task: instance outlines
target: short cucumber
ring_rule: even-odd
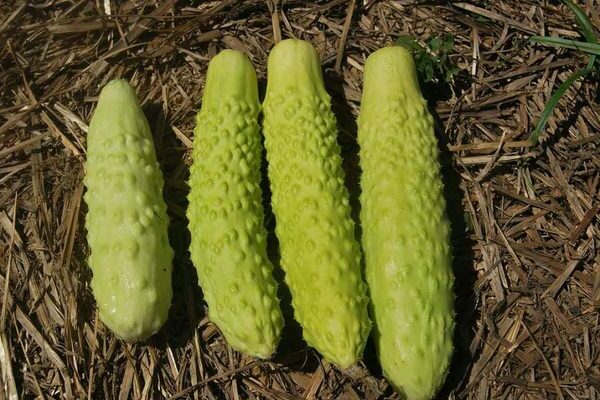
[[[156,332],[166,321],[172,298],[171,279],[173,252],[168,241],[167,231],[169,222],[162,194],[163,180],[156,157],[150,129],[133,88],[124,80],[113,80],[104,87],[90,123],[87,139],[87,155],[85,183],[87,188],[84,198],[88,208],[85,222],[90,250],[89,263],[93,273],[91,284],[99,311],[100,319],[119,337],[126,340],[142,340]]]

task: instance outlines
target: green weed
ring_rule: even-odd
[[[410,35],[402,35],[396,40],[395,44],[407,48],[412,52],[419,75],[423,82],[438,82],[450,83],[458,72],[458,67],[453,63],[449,57],[454,48],[454,35],[446,35],[429,39],[426,46],[419,44],[414,36]]]

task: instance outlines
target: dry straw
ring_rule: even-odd
[[[3,1],[0,6],[0,358],[1,372],[0,398],[92,398],[363,399],[396,398],[378,370],[372,346],[367,347],[364,364],[343,373],[325,363],[301,342],[297,327],[290,319],[277,357],[269,363],[246,358],[228,348],[216,328],[208,321],[187,251],[189,241],[184,214],[192,130],[209,58],[223,48],[240,49],[251,56],[264,86],[266,59],[275,37],[301,37],[314,43],[323,60],[327,84],[338,117],[347,178],[355,209],[359,179],[355,119],[359,105],[363,63],[368,54],[402,35],[413,34],[424,47],[433,36],[452,35],[455,45],[448,57],[461,71],[447,84],[442,81],[423,85],[437,118],[452,223],[457,281],[457,316],[456,357],[441,399],[600,399],[600,349],[599,345],[600,259],[598,254],[600,170],[600,123],[596,75],[574,83],[560,100],[537,147],[525,142],[554,90],[587,61],[579,52],[536,45],[527,40],[532,34],[581,40],[574,15],[560,3],[508,0],[482,4],[398,1],[176,1]],[[89,287],[82,181],[87,125],[100,87],[115,76],[127,79],[135,86],[149,118],[166,181],[165,193],[172,221],[170,236],[176,255],[174,270],[175,299],[167,326],[146,344],[126,344],[114,338],[98,320]],[[595,1],[579,2],[595,27],[600,21]],[[276,261],[277,248],[271,234],[271,256]],[[271,233],[275,222],[268,211],[267,222]]]

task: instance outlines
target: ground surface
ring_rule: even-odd
[[[580,53],[536,46],[526,42],[532,33],[579,38],[573,15],[560,3],[507,0],[476,4],[433,2],[415,4],[411,1],[286,1],[277,6],[266,1],[178,1],[50,0],[33,2],[3,1],[0,6],[0,359],[2,370],[1,398],[17,393],[24,398],[180,398],[360,399],[397,398],[380,374],[370,343],[362,366],[340,373],[304,345],[291,321],[276,359],[268,363],[244,357],[228,348],[219,332],[209,323],[187,251],[188,239],[184,214],[192,131],[209,57],[225,47],[246,51],[257,68],[263,89],[268,50],[279,37],[300,37],[312,41],[320,53],[339,124],[348,185],[356,201],[358,177],[355,116],[358,112],[363,62],[369,53],[410,33],[423,45],[438,36],[455,43],[443,65],[459,67],[454,79],[427,84],[423,90],[438,118],[449,210],[453,223],[457,303],[456,355],[448,381],[439,398],[464,399],[600,399],[600,277],[598,205],[600,185],[600,113],[595,76],[576,84],[562,99],[538,145],[529,147],[525,142],[553,90],[572,72],[586,65]],[[89,287],[82,180],[87,125],[101,86],[114,77],[123,77],[134,83],[149,118],[166,181],[165,195],[172,220],[170,235],[176,254],[174,269],[174,302],[167,326],[146,344],[127,344],[114,338],[98,320]],[[594,26],[600,26],[599,5],[595,0],[580,0]],[[271,216],[266,223],[272,233],[274,222]]]

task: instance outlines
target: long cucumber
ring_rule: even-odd
[[[330,107],[330,98],[325,89],[318,56],[311,44],[305,41],[290,39],[278,43],[270,53],[268,64],[268,78],[264,108],[264,131],[270,181],[273,194],[272,203],[276,221],[276,234],[279,240],[282,266],[285,272],[285,280],[291,291],[295,317],[302,326],[305,340],[328,360],[342,368],[349,367],[360,359],[370,328],[367,310],[366,286],[361,279],[359,246],[354,236],[354,226],[350,215],[349,198],[344,182],[335,118]]]
[[[450,228],[447,216],[433,121],[419,87],[415,66],[411,54],[402,47],[388,47],[379,50],[368,57],[365,67],[363,92],[358,127],[361,166],[363,173],[361,181],[361,221],[363,229],[363,245],[366,261],[366,275],[371,295],[376,347],[384,374],[408,400],[431,399],[443,383],[448,370],[453,351],[452,343],[454,326],[453,295],[453,279],[449,236]]]
[[[199,275],[199,282],[209,307],[209,318],[220,328],[229,344],[235,349],[262,358],[269,358],[277,348],[283,321],[276,295],[277,286],[272,274],[273,267],[266,255],[266,233],[263,223],[260,169],[262,148],[258,122],[259,105],[256,73],[250,61],[242,52],[225,49],[210,61],[201,109],[198,114],[193,149],[193,164],[191,168],[188,216],[191,235],[191,257]]]

